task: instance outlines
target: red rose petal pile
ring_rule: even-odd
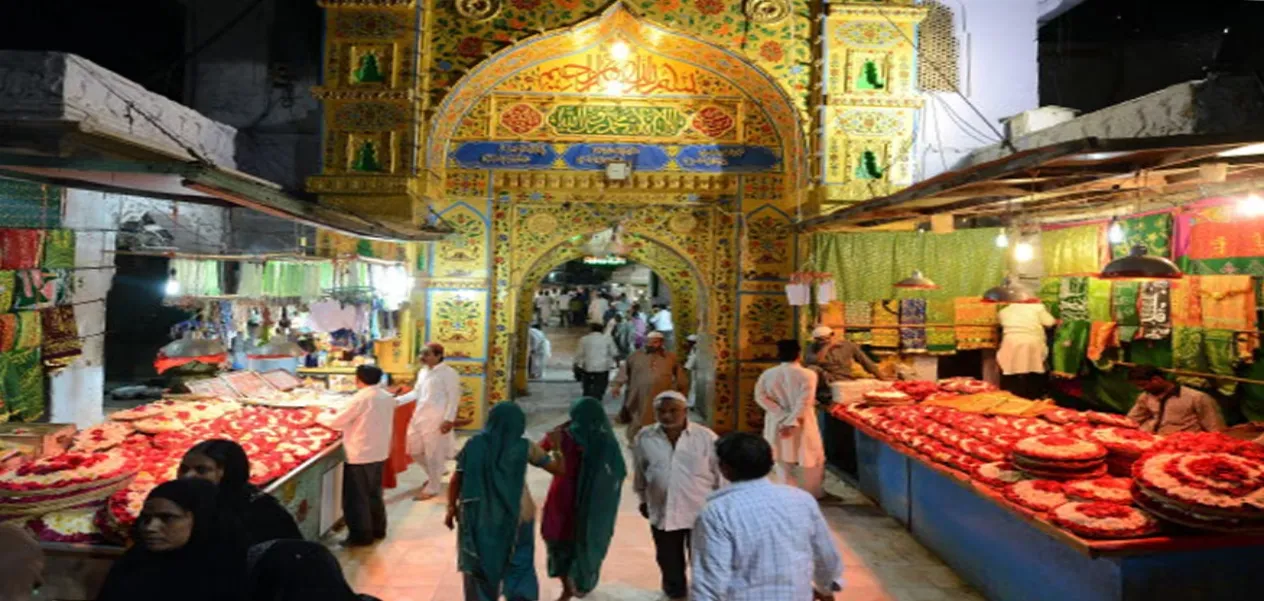
[[[139,514],[146,496],[157,484],[175,478],[179,461],[190,447],[202,441],[218,438],[239,440],[251,460],[251,481],[259,486],[288,473],[338,440],[340,434],[315,424],[316,410],[308,408],[269,408],[214,401],[194,403],[160,401],[111,415],[112,421],[85,430],[76,437],[74,452],[38,460],[0,474],[0,515],[23,520],[46,540],[72,542],[84,537],[124,542],[127,530]],[[67,517],[57,512],[73,508],[83,509]],[[180,423],[179,429],[168,428],[168,423]],[[86,523],[93,524],[92,532],[87,532]]]
[[[1158,522],[1147,513],[1131,506],[1104,502],[1069,502],[1054,508],[1049,514],[1050,521],[1078,535],[1090,538],[1104,538],[1113,539],[1139,537],[1156,534],[1159,529]]]
[[[1103,502],[1129,505],[1132,501],[1132,490],[1133,482],[1131,478],[1111,477],[1105,477],[1089,480],[1079,480],[1066,483],[1065,490],[1069,497],[1074,500],[1092,502]]]
[[[1087,439],[1105,446],[1108,450],[1107,465],[1110,473],[1117,476],[1130,476],[1132,464],[1144,454],[1150,451],[1158,439],[1152,434],[1136,429],[1117,427],[1099,427],[1087,433]]]
[[[1100,444],[1064,435],[1055,434],[1029,437],[1018,441],[1013,447],[1011,460],[1016,467],[1034,477],[1055,480],[1072,480],[1091,479],[1105,476],[1107,472],[1106,462],[1107,449]]]
[[[1033,479],[1035,480],[1023,480],[1007,486],[1005,490],[1005,497],[1013,502],[1030,510],[1042,513],[1049,511],[1067,503],[1068,499],[1061,483],[1053,480]]]
[[[1264,533],[1264,461],[1218,451],[1195,451],[1191,452],[1157,452],[1144,457],[1133,465],[1134,502],[1165,520],[1199,530],[1239,533]]]

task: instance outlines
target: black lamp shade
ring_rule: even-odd
[[[1179,279],[1183,277],[1181,270],[1173,263],[1165,258],[1147,255],[1147,248],[1143,245],[1137,245],[1132,248],[1129,255],[1112,261],[1103,268],[1100,277],[1104,279],[1153,278]]]
[[[1001,285],[991,288],[984,293],[982,298],[985,303],[1040,303],[1040,298],[1028,288],[1020,283],[1016,283],[1010,277],[1006,277]]]
[[[915,270],[910,277],[906,278],[895,283],[893,287],[904,289],[921,289],[926,290],[937,289],[940,287],[929,279],[924,276],[919,270]]]

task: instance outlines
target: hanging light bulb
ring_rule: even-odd
[[[1007,248],[1009,245],[1009,240],[1007,235],[1003,229],[997,236],[995,240],[995,243],[998,248]]]
[[[1020,263],[1025,263],[1031,261],[1034,257],[1034,249],[1030,243],[1026,242],[1019,242],[1014,249],[1014,259]]]
[[[164,290],[166,295],[170,297],[179,295],[181,290],[180,282],[176,278],[176,271],[171,269],[169,277],[165,284]]]
[[[1126,241],[1125,232],[1122,225],[1117,218],[1112,218],[1110,226],[1108,230],[1108,239],[1111,244],[1120,244]]]
[[[1264,216],[1264,199],[1256,194],[1250,194],[1238,202],[1237,210],[1240,215],[1252,218]]]

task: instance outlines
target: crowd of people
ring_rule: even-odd
[[[705,425],[689,421],[690,376],[659,329],[646,333],[643,346],[620,359],[616,343],[601,324],[593,324],[576,360],[583,375],[584,395],[570,407],[568,419],[537,441],[526,439],[526,414],[515,402],[498,403],[488,414],[485,427],[458,451],[454,432],[461,392],[458,373],[444,361],[443,345],[427,343],[418,357],[422,366],[412,390],[397,397],[388,392],[381,369],[363,365],[356,370],[357,391],[341,410],[320,414],[319,423],[342,432],[346,457],[342,501],[349,547],[373,545],[388,535],[382,484],[397,406],[417,402],[407,433],[407,452],[428,477],[415,498],[423,501],[441,495],[447,461],[457,460],[447,490],[446,526],[457,531],[458,561],[467,601],[535,600],[540,588],[534,562],[536,525],[546,548],[548,576],[562,583],[561,601],[582,597],[596,588],[614,533],[624,483],[630,475],[641,515],[647,520],[664,595],[673,600],[831,599],[843,567],[817,504],[823,455],[814,413],[817,373],[830,368],[802,366],[797,343],[785,340],[779,347],[783,363],[764,374],[756,387],[756,399],[767,412],[765,435],[733,434],[720,438]],[[216,439],[193,446],[182,459],[177,478],[152,490],[131,533],[133,544],[111,569],[99,597],[100,601],[167,599],[175,589],[196,600],[373,599],[352,592],[335,557],[320,543],[304,540],[296,521],[277,500],[249,483],[249,459],[240,444]],[[38,549],[24,532],[0,529],[0,541],[21,579],[16,589],[30,590],[43,571]],[[626,465],[620,441],[602,402],[611,372],[610,393],[624,400],[616,420],[624,422],[633,465]],[[547,471],[553,478],[540,513],[525,483],[530,469]],[[818,347],[816,356],[852,359],[852,355]],[[801,472],[797,488],[780,484],[794,471]]]

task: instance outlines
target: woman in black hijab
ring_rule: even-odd
[[[246,453],[238,443],[228,440],[216,439],[199,443],[185,453],[179,469],[179,478],[208,480],[219,488],[220,502],[239,517],[245,530],[247,541],[250,545],[277,539],[304,539],[294,518],[276,499],[249,483],[249,463]]]
[[[277,540],[253,546],[248,553],[249,595],[250,601],[378,601],[373,596],[355,594],[344,578],[340,564],[324,546],[312,542],[288,540]]]
[[[97,601],[245,601],[246,548],[239,524],[231,513],[219,508],[215,486],[201,480],[177,480],[161,484],[149,493],[143,509],[132,530],[133,546],[112,566]]]

